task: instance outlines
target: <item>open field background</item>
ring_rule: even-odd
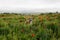
[[[58,13],[49,13],[47,14],[32,15],[28,15],[16,14],[0,14],[0,40],[60,40],[60,14]]]

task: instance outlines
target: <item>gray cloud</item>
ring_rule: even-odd
[[[51,9],[52,9],[52,11],[59,10],[60,12],[60,5],[59,7],[60,3],[60,0],[0,0],[0,10],[5,10],[3,11],[7,10],[5,11],[12,11],[10,10],[17,11],[29,10],[33,10],[36,9],[34,10],[39,9],[37,10],[41,9],[45,9],[44,10],[47,8],[47,11]],[[54,10],[54,9],[55,9],[56,10]],[[43,10],[42,10],[42,11],[43,11]]]

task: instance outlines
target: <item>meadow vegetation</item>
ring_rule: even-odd
[[[2,13],[4,14],[0,14],[0,40],[60,40],[60,13],[49,13],[45,14],[33,15],[29,15],[19,14],[15,13],[17,14],[14,14],[10,13],[12,14],[6,13]],[[31,24],[29,20],[32,19],[31,22],[32,20]],[[27,20],[28,20],[28,21],[27,22]]]

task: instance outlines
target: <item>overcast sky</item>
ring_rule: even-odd
[[[52,12],[56,11],[60,11],[60,0],[0,0],[0,11],[12,12],[16,12],[27,11],[25,10],[30,11],[45,11],[43,12],[48,11],[52,11]]]

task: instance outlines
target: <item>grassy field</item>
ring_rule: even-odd
[[[32,15],[28,15],[16,14],[0,14],[0,40],[60,40],[60,14],[58,13],[49,13],[47,14]]]

